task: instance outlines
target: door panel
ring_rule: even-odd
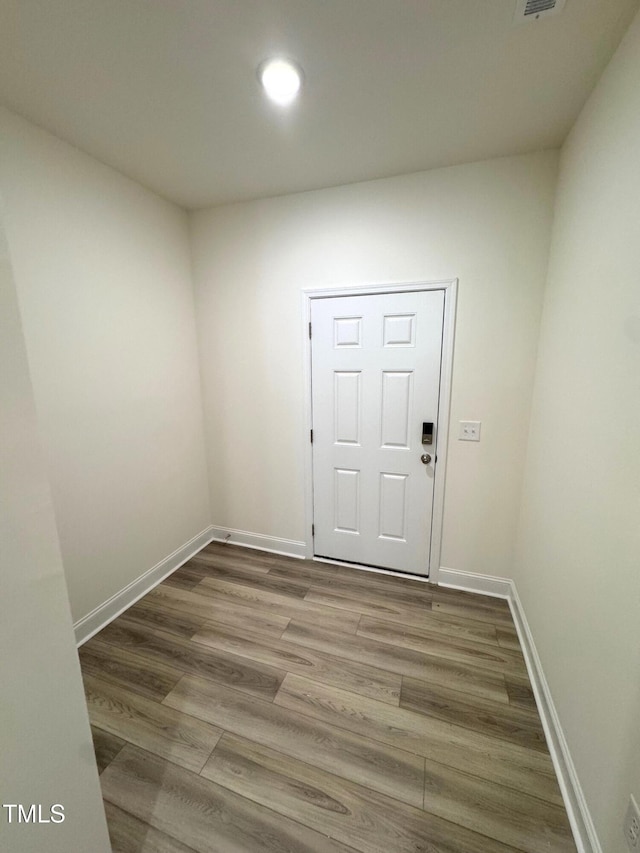
[[[360,445],[361,401],[360,385],[361,371],[335,371],[334,376],[334,421],[335,425],[334,442],[338,444]]]
[[[335,491],[334,495],[335,507],[335,517],[334,528],[336,532],[355,534],[360,534],[359,514],[360,506],[359,486],[360,472],[355,470],[335,468],[334,473]]]
[[[382,538],[406,541],[406,489],[408,477],[404,474],[395,474],[382,472],[380,476],[380,519],[378,535]]]
[[[444,308],[444,290],[314,299],[312,303],[312,400],[313,406],[314,550],[316,555],[427,575],[437,437],[426,449],[421,443],[423,420],[437,424]],[[425,450],[431,454],[432,462],[426,466],[419,460]]]
[[[412,393],[413,371],[382,371],[381,435],[381,448],[409,449],[410,419],[412,411]]]

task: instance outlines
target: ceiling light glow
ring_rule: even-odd
[[[300,90],[302,77],[299,69],[291,62],[281,59],[273,59],[262,64],[259,69],[259,78],[268,97],[280,106],[286,106],[293,102]]]

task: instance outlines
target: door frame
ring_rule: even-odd
[[[305,517],[305,558],[315,560],[312,526],[314,518],[313,495],[313,456],[310,435],[313,423],[311,383],[312,378],[311,345],[309,334],[312,300],[348,296],[359,296],[440,290],[444,290],[444,309],[442,355],[440,374],[440,393],[437,426],[437,444],[439,461],[435,467],[431,540],[429,558],[428,575],[414,575],[433,583],[438,583],[441,560],[443,517],[450,414],[458,278],[438,281],[405,282],[320,288],[306,288],[302,290],[304,390],[304,465]]]

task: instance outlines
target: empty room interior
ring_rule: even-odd
[[[5,0],[0,7],[0,502],[2,690],[0,847],[8,853],[621,853],[640,848],[640,7],[635,0]]]

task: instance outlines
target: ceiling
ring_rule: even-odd
[[[559,146],[635,13],[640,0],[567,0],[563,13],[534,23],[514,24],[515,0],[0,0],[0,102],[181,206],[190,208],[317,188]],[[260,61],[277,53],[298,60],[306,75],[302,98],[285,112],[264,101],[255,72]]]

